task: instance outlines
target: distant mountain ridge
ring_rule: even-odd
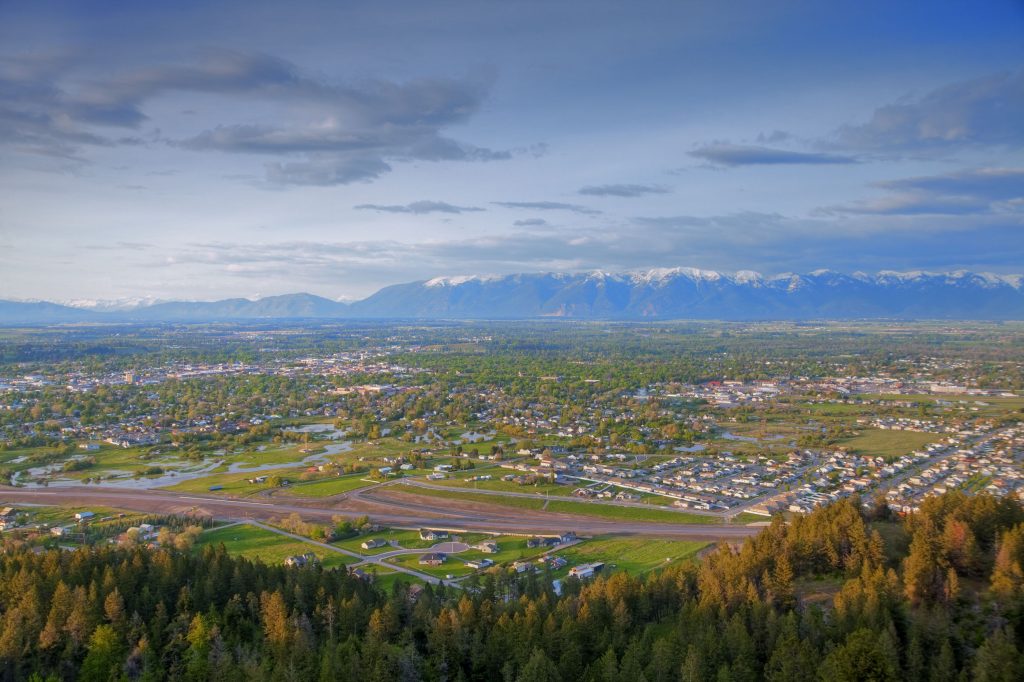
[[[43,302],[0,301],[0,324],[48,324],[66,322],[190,322],[277,319],[400,318],[429,319],[524,319],[549,317],[634,320],[657,319],[784,320],[819,319],[900,318],[909,319],[1024,320],[1024,276],[960,271],[945,273],[883,271],[873,275],[819,270],[805,274],[788,273],[767,277],[752,271],[727,273],[691,268],[661,268],[636,272],[544,273],[486,277],[477,276],[443,277],[386,287],[365,299],[348,304],[305,293],[266,297],[255,301],[240,298],[208,302],[166,302],[142,304],[131,308],[88,309]]]

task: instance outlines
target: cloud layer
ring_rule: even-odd
[[[704,146],[688,153],[689,155],[716,164],[726,166],[761,165],[782,165],[793,164],[816,165],[850,164],[858,162],[854,157],[834,154],[801,152],[758,146],[721,143]]]
[[[194,151],[257,155],[271,159],[265,162],[266,180],[277,185],[335,185],[375,179],[391,170],[394,163],[409,161],[490,161],[511,159],[509,151],[489,149],[447,137],[442,130],[467,120],[478,111],[488,91],[487,82],[477,79],[424,78],[399,83],[378,79],[335,84],[307,76],[294,64],[273,56],[213,50],[191,65],[159,64],[71,87],[64,84],[68,63],[60,60],[6,59],[0,65],[0,143],[14,144],[36,153],[70,155],[83,146],[112,146],[140,142],[139,138],[110,135],[109,130],[140,131],[150,120],[144,109],[155,98],[179,93],[213,95],[274,110],[265,123],[224,123],[186,138],[165,140],[168,144]]]

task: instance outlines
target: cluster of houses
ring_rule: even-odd
[[[790,490],[770,497],[747,509],[751,513],[767,515],[780,510],[804,513],[844,497],[856,495],[866,498],[874,491],[883,491],[891,509],[900,513],[915,511],[926,497],[960,489],[976,492],[983,490],[998,496],[1024,495],[1024,426],[998,428],[968,427],[920,449],[896,458],[887,458],[840,452],[826,458],[814,472],[814,478]]]

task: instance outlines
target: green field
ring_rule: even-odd
[[[860,455],[873,456],[901,456],[942,438],[942,434],[892,430],[872,429],[865,429],[859,435],[839,442],[843,446]]]
[[[367,474],[356,474],[322,479],[310,482],[299,482],[291,486],[281,489],[282,493],[288,496],[303,497],[327,497],[374,485],[380,482],[367,479]]]
[[[582,563],[602,561],[612,570],[624,570],[633,574],[641,574],[686,560],[693,560],[701,550],[710,544],[705,542],[662,540],[650,538],[640,539],[631,539],[611,537],[599,537],[560,551],[556,554],[567,559],[570,567]]]
[[[237,524],[207,531],[200,535],[196,547],[200,548],[205,545],[216,545],[222,542],[229,553],[245,557],[252,560],[259,560],[268,565],[283,564],[284,560],[289,556],[311,552],[317,555],[325,568],[343,567],[347,558],[340,554],[254,526],[243,524]]]

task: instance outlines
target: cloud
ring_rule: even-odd
[[[550,225],[546,220],[537,218],[531,219],[515,220],[513,225],[519,227],[546,227]]]
[[[876,199],[823,209],[823,213],[870,215],[981,215],[993,213],[1020,211],[1024,204],[1024,168],[981,168],[940,175],[907,178],[873,183],[874,187],[889,191],[889,195]]]
[[[506,201],[504,202],[491,202],[495,205],[502,206],[508,208],[538,210],[563,210],[588,215],[599,215],[601,211],[580,205],[567,203],[546,201],[538,201],[518,202]]]
[[[186,138],[164,141],[181,149],[278,157],[265,165],[268,182],[283,185],[334,185],[371,180],[391,170],[393,163],[405,161],[497,161],[511,158],[510,151],[489,149],[445,136],[444,128],[466,121],[478,111],[489,90],[486,79],[421,78],[399,83],[376,79],[334,84],[304,75],[297,66],[275,56],[211,50],[194,64],[149,66],[71,88],[66,85],[67,61],[4,60],[0,66],[0,143],[16,144],[35,153],[72,155],[79,147],[140,144],[139,137],[111,137],[103,131],[110,129],[138,129],[149,121],[145,106],[154,98],[171,93],[210,94],[241,101],[252,111],[263,112],[264,121],[225,122]]]
[[[658,185],[621,184],[607,184],[609,185],[591,186],[586,186],[577,191],[581,195],[605,197],[610,196],[625,198],[632,198],[639,197],[651,194],[665,194],[670,192],[669,188]]]
[[[478,207],[466,207],[453,205],[445,202],[422,200],[403,205],[393,205],[363,204],[352,207],[358,210],[373,210],[381,212],[412,214],[420,215],[432,213],[438,213],[459,214],[467,212],[476,212],[486,210]]]
[[[271,184],[309,186],[331,186],[349,184],[359,181],[370,181],[391,170],[391,166],[381,159],[370,156],[365,157],[330,158],[286,163],[270,163],[266,165],[266,178]]]
[[[940,151],[979,146],[1003,146],[1019,148],[1024,142],[1024,71],[1015,73],[1003,73],[951,84],[932,91],[919,98],[910,98],[878,108],[866,124],[842,126],[836,133],[834,143],[843,148],[884,152],[897,151]]]
[[[702,147],[689,153],[690,156],[703,159],[714,164],[726,166],[759,165],[782,165],[795,164],[818,165],[847,164],[858,163],[853,157],[834,154],[799,152],[759,146],[719,143]]]
[[[236,243],[193,244],[158,264],[210,276],[212,270],[234,277],[258,279],[292,291],[301,286],[296,277],[322,288],[359,281],[367,294],[384,285],[454,273],[497,274],[544,271],[622,270],[689,265],[730,271],[752,269],[767,272],[807,272],[823,267],[845,271],[890,269],[983,270],[1018,271],[1024,256],[1024,242],[1019,238],[1024,216],[990,215],[968,227],[956,216],[863,216],[856,219],[795,218],[777,214],[747,212],[712,216],[665,216],[636,219],[626,227],[511,232],[461,239],[441,239],[416,242],[387,241]]]

